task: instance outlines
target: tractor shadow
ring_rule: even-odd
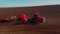
[[[37,24],[31,23],[27,23],[17,22],[11,25],[38,25],[42,23]]]
[[[30,23],[13,23],[15,24],[11,24],[14,25],[33,25]]]

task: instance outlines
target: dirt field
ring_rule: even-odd
[[[8,16],[14,15],[18,16],[17,15],[21,13],[26,13],[30,16],[35,12],[39,12],[42,17],[43,15],[46,19],[46,23],[42,23],[39,25],[33,25],[25,24],[13,25],[13,24],[17,22],[7,23],[0,23],[0,34],[60,34],[60,5],[55,5],[57,6],[53,5],[55,6],[45,6],[31,7],[25,7],[17,8],[19,7],[15,8],[0,8],[0,15],[1,19]]]

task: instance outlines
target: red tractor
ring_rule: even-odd
[[[20,14],[18,17],[18,19],[20,22],[32,24],[39,24],[43,22],[45,22],[45,18],[37,14],[34,14],[32,18],[27,18],[29,17],[25,14]]]

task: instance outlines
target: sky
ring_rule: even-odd
[[[0,7],[21,7],[34,6],[38,6],[51,5],[55,5],[60,4],[60,0],[0,0]]]

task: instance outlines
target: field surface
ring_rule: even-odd
[[[54,5],[52,6],[45,6],[31,7],[23,7],[9,8],[0,8],[0,15],[1,19],[8,16],[16,15],[16,16],[21,13],[26,13],[30,16],[32,16],[34,12],[39,12],[42,17],[43,15],[46,19],[46,22],[44,23],[39,24],[41,25],[35,25],[23,24],[19,24],[13,25],[18,22],[5,23],[0,23],[0,34],[60,34],[60,5],[55,5],[57,6]]]

